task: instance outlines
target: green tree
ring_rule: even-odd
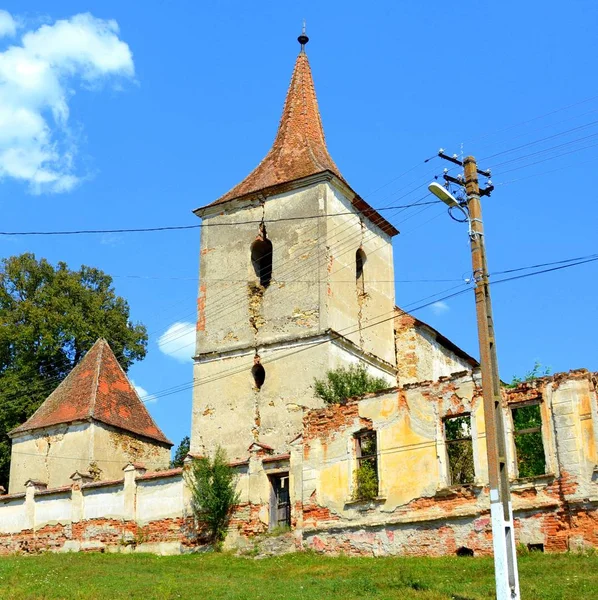
[[[185,436],[181,441],[175,452],[174,456],[170,464],[171,468],[183,467],[184,461],[186,457],[190,450],[190,440],[189,436]]]
[[[191,505],[193,513],[200,528],[204,528],[211,542],[215,544],[216,549],[220,549],[226,535],[231,515],[239,500],[239,496],[236,490],[234,470],[230,467],[225,451],[219,446],[212,460],[206,457],[193,460],[190,467],[185,473],[185,480],[191,492]]]
[[[37,260],[34,254],[26,253],[1,260],[0,272],[0,485],[7,485],[10,461],[11,442],[6,433],[26,420],[79,361],[99,337],[106,338],[125,371],[135,361],[146,355],[147,335],[145,325],[130,323],[128,302],[115,293],[110,276],[95,268],[83,266],[77,271],[71,271],[63,261],[55,267],[45,259]]]
[[[364,365],[360,364],[356,366],[352,365],[347,369],[342,367],[326,372],[326,380],[320,380],[316,378],[314,385],[315,396],[324,400],[327,404],[342,403],[351,397],[358,396],[368,393],[377,392],[388,388],[389,384],[384,379],[371,376],[367,371]]]

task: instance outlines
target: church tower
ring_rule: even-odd
[[[222,197],[194,212],[202,219],[191,453],[207,454],[219,445],[225,448],[230,459],[246,459],[249,446],[256,441],[281,454],[301,431],[303,410],[323,405],[314,395],[314,378],[324,379],[327,370],[362,363],[371,374],[387,379],[389,387],[397,384],[393,329],[394,277],[391,238],[399,232],[352,190],[328,152],[305,46],[309,38],[303,35],[273,147],[252,173]]]

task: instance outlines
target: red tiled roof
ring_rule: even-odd
[[[44,402],[27,422],[9,432],[13,434],[43,428],[59,424],[92,419],[173,446],[155,423],[118,362],[106,340],[100,338],[78,364]]]
[[[269,456],[262,459],[262,462],[265,463],[280,461],[286,461],[290,459],[290,455],[291,454],[287,453],[286,454],[282,454],[273,456]]]
[[[179,467],[177,468],[169,469],[169,470],[150,472],[136,477],[136,480],[148,480],[171,477],[183,474],[183,469]]]
[[[91,482],[81,485],[82,489],[90,489],[101,487],[106,487],[120,485],[124,485],[124,479],[116,479],[114,480],[107,480]]]
[[[263,449],[273,451],[274,449],[273,447],[266,444],[259,442],[256,441],[252,442],[248,449],[249,452],[251,450],[253,446],[257,446]]]
[[[338,168],[329,154],[327,149],[311,71],[307,55],[302,51],[297,58],[275,141],[270,151],[253,172],[240,183],[211,205],[220,204],[241,196],[270,187],[326,171],[330,171],[340,179],[344,181]]]
[[[222,204],[231,200],[324,172],[331,173],[348,187],[353,192],[328,152],[316,96],[312,74],[307,55],[302,51],[297,57],[276,137],[272,147],[260,164],[240,183],[216,201],[195,211],[196,213],[204,208]],[[350,200],[357,210],[392,237],[399,231],[357,194]]]

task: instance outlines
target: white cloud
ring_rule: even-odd
[[[438,302],[433,303],[430,308],[434,314],[439,315],[443,314],[449,311],[451,309],[450,308],[446,303],[442,301],[438,301]]]
[[[12,16],[8,12],[4,10],[0,10],[0,37],[4,37],[13,36],[16,34],[16,23]]]
[[[195,349],[196,330],[194,323],[184,322],[176,322],[168,328],[165,333],[161,335],[158,341],[159,349],[165,354],[179,361],[184,362],[190,361]]]
[[[134,388],[142,401],[146,404],[152,404],[158,401],[157,397],[148,393],[144,388],[138,385],[137,386],[133,380],[131,382]]]
[[[77,152],[76,134],[68,126],[70,97],[75,93],[73,86],[78,82],[88,89],[93,89],[114,76],[130,78],[134,77],[134,66],[131,52],[127,44],[118,38],[119,27],[115,21],[99,19],[86,12],[24,33],[20,45],[12,45],[0,54],[0,178],[9,177],[25,182],[33,193],[69,191],[82,179],[76,174],[74,162]],[[0,12],[0,35],[11,33],[10,23],[16,32],[13,18],[8,13]]]

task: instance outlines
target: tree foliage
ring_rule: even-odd
[[[375,464],[365,460],[355,471],[355,484],[354,499],[367,501],[375,499],[377,497],[379,484],[375,466]]]
[[[471,418],[467,416],[448,418],[444,421],[445,428],[446,445],[449,467],[450,481],[452,485],[473,483],[475,479],[475,473],[473,453],[473,448],[471,436]]]
[[[10,443],[7,432],[25,421],[79,361],[99,337],[106,338],[125,371],[135,361],[143,358],[146,352],[147,334],[144,325],[130,323],[128,302],[115,293],[110,276],[95,268],[84,266],[73,272],[62,261],[55,267],[45,259],[37,260],[34,254],[26,253],[1,260],[0,273],[0,485],[7,485],[10,460]]]
[[[356,366],[352,365],[347,369],[343,367],[328,371],[326,375],[326,380],[315,379],[314,389],[316,397],[323,399],[326,404],[342,403],[351,397],[380,391],[389,387],[389,384],[384,379],[371,376],[367,371],[364,365],[360,364]]]
[[[545,455],[541,430],[542,424],[540,405],[527,405],[512,410],[514,428],[515,434],[514,438],[516,449],[518,472],[519,477],[531,477],[545,474],[546,470]]]
[[[229,522],[233,511],[239,500],[239,496],[236,490],[234,470],[229,466],[225,451],[219,446],[212,460],[206,457],[193,460],[190,467],[185,473],[185,480],[191,492],[191,505],[193,513],[200,527],[204,527],[211,542],[219,548],[225,539]]]
[[[190,450],[190,440],[189,436],[185,436],[181,441],[175,452],[174,457],[170,464],[171,468],[183,467],[184,461]]]

